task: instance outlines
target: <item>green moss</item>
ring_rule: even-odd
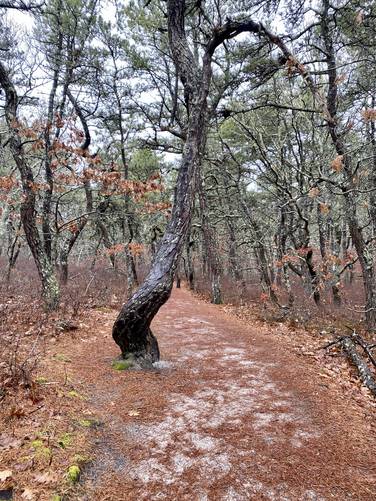
[[[35,379],[36,384],[37,383],[40,384],[44,384],[48,382],[48,379],[46,377],[40,376]]]
[[[130,368],[133,364],[131,360],[126,359],[123,359],[119,360],[114,360],[111,365],[115,370],[120,371],[126,370]]]
[[[71,465],[68,469],[67,473],[67,477],[70,482],[73,483],[77,483],[79,479],[80,475],[80,469],[78,465]]]
[[[38,458],[44,459],[48,459],[51,457],[52,453],[50,448],[45,446],[43,441],[39,439],[37,439],[33,441],[32,440],[31,444],[35,452],[35,456]]]
[[[94,418],[83,418],[78,420],[78,424],[83,427],[85,428],[89,428],[99,426],[101,423],[98,419]]]
[[[112,367],[116,370],[121,371],[126,370],[132,367],[137,366],[137,362],[133,354],[129,353],[125,358],[120,358],[120,357],[112,361]]]
[[[62,354],[56,354],[54,357],[55,360],[68,363],[69,362],[71,362],[71,358],[70,360],[66,355]]]
[[[43,446],[44,446],[44,444],[42,440],[38,439],[31,441],[32,448],[37,449]]]
[[[73,458],[73,463],[78,465],[81,466],[82,466],[90,462],[92,459],[91,457],[79,454],[75,454]]]
[[[70,398],[75,398],[84,399],[84,397],[77,392],[78,391],[72,390],[68,392],[67,395]]]
[[[52,501],[62,501],[63,498],[58,494],[53,494],[51,500]]]
[[[58,440],[58,445],[62,448],[64,449],[68,447],[72,444],[73,439],[73,435],[70,433],[65,433],[61,435]]]

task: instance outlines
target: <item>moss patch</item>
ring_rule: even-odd
[[[80,477],[80,473],[81,473],[80,469],[78,465],[71,465],[68,469],[67,473],[67,477],[70,483],[77,483]]]
[[[120,371],[126,370],[132,367],[133,365],[132,361],[131,360],[123,359],[121,360],[114,360],[111,365],[115,370]]]
[[[98,419],[94,418],[82,418],[77,421],[79,425],[85,428],[88,428],[97,427],[101,425],[101,423]]]
[[[73,463],[76,464],[81,467],[86,464],[92,461],[92,458],[89,456],[79,454],[75,454],[73,458]]]
[[[68,392],[67,395],[70,398],[78,398],[84,400],[85,398],[76,391],[74,390],[72,390]]]
[[[35,456],[38,458],[43,459],[48,459],[51,457],[52,453],[50,448],[45,446],[43,441],[41,439],[37,439],[33,441],[32,440],[31,444],[35,452]]]
[[[73,440],[73,435],[70,433],[64,433],[59,437],[58,441],[58,445],[62,448],[65,449],[71,445]]]

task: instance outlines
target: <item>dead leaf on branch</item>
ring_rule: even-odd
[[[334,84],[338,86],[339,85],[345,81],[346,80],[346,76],[345,74],[341,74],[337,76],[334,82]]]
[[[310,189],[308,195],[311,198],[316,198],[320,193],[320,191],[318,187],[314,187]]]
[[[363,118],[365,122],[374,121],[376,120],[376,109],[369,108],[364,110],[361,113]]]
[[[331,163],[331,167],[335,172],[339,173],[343,168],[343,155],[338,155]]]
[[[322,214],[328,214],[330,211],[330,209],[328,205],[324,203],[320,203],[319,205],[319,209]]]
[[[364,12],[361,10],[356,13],[355,20],[356,24],[361,25],[363,23],[364,17]]]

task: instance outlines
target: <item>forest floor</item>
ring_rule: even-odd
[[[376,500],[376,461],[374,451],[376,432],[374,425],[375,404],[366,391],[359,391],[359,383],[338,384],[337,370],[346,370],[353,377],[343,359],[330,366],[318,363],[318,358],[326,356],[318,348],[325,343],[320,337],[309,344],[300,342],[301,333],[293,331],[283,324],[268,325],[255,317],[247,323],[235,317],[230,308],[208,304],[184,289],[175,289],[170,300],[160,311],[152,326],[160,345],[162,360],[153,372],[117,371],[110,365],[119,353],[111,338],[111,328],[117,312],[109,308],[95,308],[73,336],[62,336],[47,349],[47,353],[54,354],[55,366],[44,367],[44,374],[69,381],[71,399],[63,398],[54,406],[66,407],[59,419],[65,421],[80,412],[89,425],[80,439],[83,450],[87,451],[91,459],[83,464],[80,482],[67,492],[69,499],[84,501],[182,500],[197,501],[288,500]],[[26,489],[19,499],[53,499],[46,485],[55,478],[38,476],[42,487]]]

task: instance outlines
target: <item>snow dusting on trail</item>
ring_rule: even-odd
[[[77,376],[89,396],[91,408],[103,425],[93,432],[93,452],[95,459],[83,478],[81,500],[121,501],[144,500],[230,501],[255,500],[371,500],[376,498],[374,477],[363,468],[368,464],[376,465],[372,456],[367,457],[365,433],[361,429],[355,438],[350,422],[353,417],[345,403],[320,384],[312,368],[275,342],[266,325],[248,326],[223,313],[220,308],[202,302],[184,290],[175,290],[170,300],[161,310],[152,326],[160,345],[162,360],[156,366],[156,370],[147,372],[115,372],[110,367],[110,361],[117,353],[110,336],[114,313],[102,313],[101,331],[77,353]]]

